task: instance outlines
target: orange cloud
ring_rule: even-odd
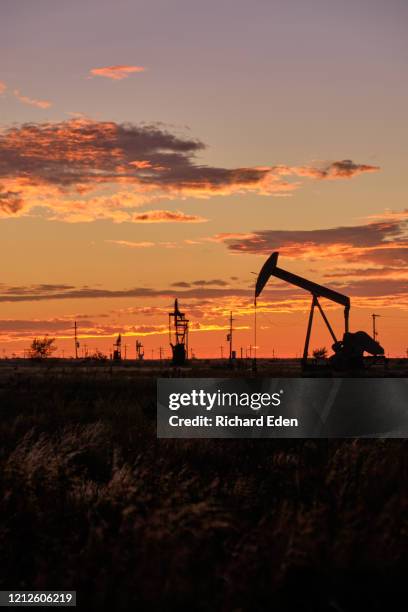
[[[7,87],[5,83],[6,82],[0,81],[0,96],[7,88]]]
[[[290,168],[288,169],[298,176],[302,176],[321,180],[326,179],[331,180],[348,178],[352,178],[360,174],[377,172],[381,169],[377,166],[362,164],[356,164],[351,160],[347,160],[336,161],[328,163],[322,163],[320,167],[304,166]]]
[[[185,240],[174,242],[169,241],[147,242],[140,242],[121,240],[106,240],[105,242],[116,244],[124,247],[133,248],[145,248],[156,247],[169,249],[178,248],[183,248],[184,245],[189,246],[193,246],[202,243],[197,241]]]
[[[46,109],[52,106],[52,104],[50,101],[31,98],[27,96],[22,95],[18,89],[15,89],[13,92],[16,98],[23,103],[37,107],[37,108]]]
[[[132,216],[134,209],[143,206],[152,200],[140,194],[122,190],[110,195],[93,197],[80,199],[73,199],[61,197],[54,201],[53,208],[49,211],[48,218],[51,220],[62,220],[69,223],[84,222],[91,222],[95,220],[99,220],[108,219],[116,223],[119,223],[132,221]]]
[[[23,211],[24,204],[19,192],[7,191],[3,190],[0,185],[0,217],[17,216]]]
[[[194,215],[188,215],[180,211],[157,210],[156,210],[135,214],[132,218],[132,222],[139,223],[162,223],[173,222],[196,223],[206,222],[208,219]]]
[[[408,221],[408,209],[404,209],[400,211],[396,211],[388,209],[385,209],[384,213],[379,213],[365,217],[368,220],[381,220],[394,221],[398,219]]]
[[[92,121],[83,117],[62,122],[26,124],[0,131],[0,181],[5,191],[19,191],[11,187],[24,178],[25,186],[20,195],[23,201],[19,214],[33,214],[33,209],[41,206],[41,213],[49,218],[72,222],[99,219],[111,219],[116,222],[131,221],[148,221],[150,216],[140,217],[131,210],[156,200],[175,200],[183,197],[210,198],[214,196],[253,193],[259,195],[287,196],[299,187],[300,183],[292,178],[305,171],[294,167],[266,166],[227,168],[198,164],[196,156],[206,147],[200,140],[177,136],[157,125],[137,125]],[[324,170],[308,168],[309,177],[321,180],[328,178],[348,178],[362,172],[372,172],[374,167],[347,161],[333,162]],[[173,212],[159,219],[150,217],[150,221],[175,220]],[[45,195],[52,189],[51,198]],[[183,217],[185,221],[199,221]]]
[[[214,242],[221,243],[225,242],[229,244],[229,241],[237,240],[242,241],[247,240],[251,240],[256,238],[256,233],[250,233],[228,232],[224,232],[211,237],[207,237],[206,240],[210,242]]]
[[[339,278],[365,278],[369,277],[380,278],[388,277],[394,279],[408,279],[408,269],[405,267],[396,267],[392,266],[390,267],[357,268],[340,269],[336,268],[324,274],[324,277],[332,279]]]
[[[282,256],[290,259],[307,261],[316,260],[324,261],[323,278],[330,278],[333,286],[353,297],[358,297],[362,306],[372,298],[378,299],[377,305],[391,305],[390,298],[394,295],[396,306],[406,305],[408,293],[408,211],[386,214],[377,216],[382,220],[355,226],[310,230],[263,230],[240,236],[219,235],[233,252],[269,255],[272,251],[279,251]],[[344,268],[333,268],[340,263]]]
[[[267,254],[278,249],[282,255],[292,258],[315,258],[338,257],[346,259],[365,256],[366,261],[371,256],[373,262],[377,257],[381,260],[381,254],[401,258],[404,251],[408,249],[408,211],[404,215],[398,214],[379,221],[360,225],[311,230],[263,230],[241,235],[227,234],[219,234],[214,238],[225,242],[232,251]],[[394,265],[401,265],[396,260]],[[394,250],[393,256],[389,253]]]
[[[99,76],[107,78],[114,80],[121,80],[129,77],[130,74],[143,72],[147,69],[141,66],[129,65],[114,65],[112,66],[107,66],[98,68],[94,68],[90,70],[90,74],[94,76]]]
[[[155,246],[155,243],[146,241],[138,242],[122,240],[107,240],[104,242],[115,244],[126,247],[131,248],[149,248]]]
[[[151,162],[150,162],[146,160],[137,160],[133,161],[130,161],[129,164],[139,169],[142,169],[151,168],[152,166]]]

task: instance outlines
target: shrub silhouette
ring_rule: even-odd
[[[326,359],[327,357],[328,352],[326,347],[322,347],[320,348],[316,348],[313,352],[313,357],[316,359]]]
[[[51,338],[47,336],[41,338],[36,338],[33,340],[29,350],[29,357],[32,359],[44,359],[50,357],[56,349],[55,342],[55,338]]]

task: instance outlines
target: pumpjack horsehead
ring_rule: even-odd
[[[350,332],[349,327],[350,298],[340,293],[278,267],[277,264],[279,253],[274,251],[264,264],[258,276],[255,289],[255,303],[270,277],[273,276],[310,292],[312,299],[302,360],[302,366],[306,368],[314,313],[316,306],[319,311],[325,323],[334,342],[332,346],[334,353],[330,358],[330,362],[335,369],[359,369],[364,367],[363,356],[365,352],[375,356],[384,354],[384,348],[364,331]],[[338,340],[319,301],[320,296],[344,306],[344,332],[342,340]]]

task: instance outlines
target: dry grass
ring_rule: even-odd
[[[396,597],[405,590],[403,579],[406,566],[407,471],[405,442],[397,440],[304,441],[300,440],[157,440],[155,432],[155,381],[141,378],[104,378],[76,373],[38,375],[28,372],[2,379],[0,390],[0,482],[2,491],[0,511],[0,539],[2,554],[0,589],[76,589],[84,610],[275,610],[346,611],[406,610]]]

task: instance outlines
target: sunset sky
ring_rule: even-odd
[[[0,0],[0,356],[24,353],[33,337],[48,333],[57,338],[58,354],[73,355],[73,321],[78,320],[81,346],[110,353],[116,334],[122,333],[129,357],[134,357],[136,339],[143,341],[147,357],[156,356],[161,345],[169,356],[167,315],[176,296],[191,323],[190,345],[198,357],[218,356],[226,341],[229,311],[234,311],[235,350],[253,345],[253,299],[254,275],[272,251],[280,251],[280,266],[351,296],[351,329],[371,331],[371,313],[378,314],[379,339],[389,356],[405,355],[408,347],[407,60],[408,3],[404,0],[223,0],[200,2],[193,0],[68,0]],[[310,299],[307,293],[277,281],[270,281],[258,302],[258,355],[293,356],[302,352]],[[340,337],[342,333],[342,308],[322,301]],[[332,344],[318,318],[310,348]]]

